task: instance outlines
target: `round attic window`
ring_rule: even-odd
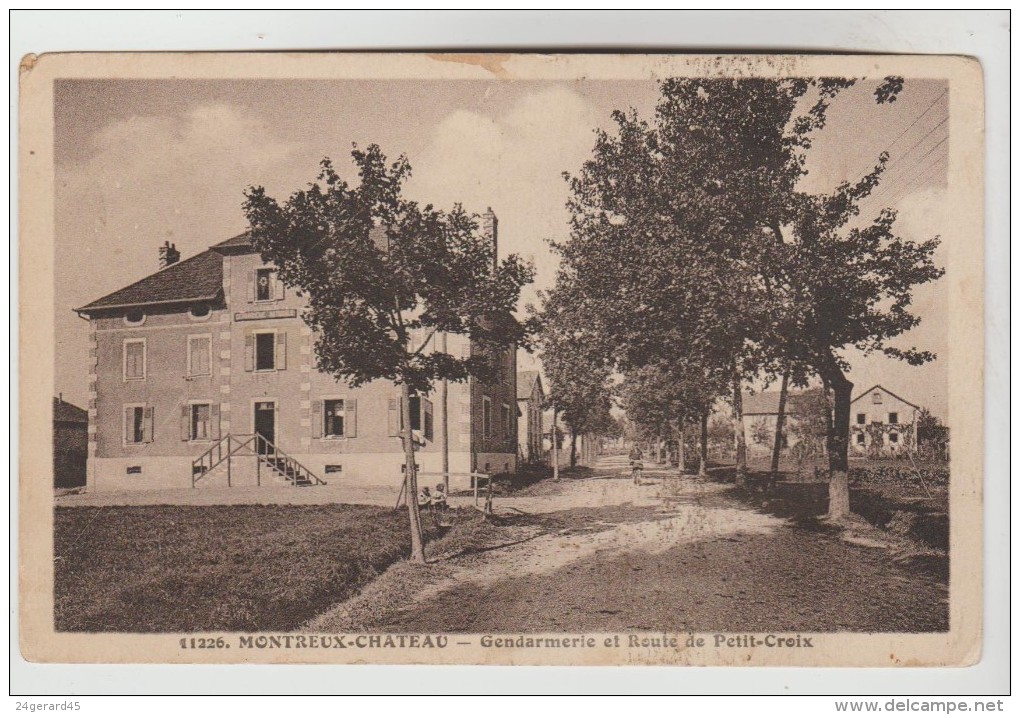
[[[144,323],[146,317],[144,312],[140,309],[132,309],[125,314],[124,319],[125,324],[130,325],[140,325]]]
[[[194,320],[204,320],[208,319],[211,313],[211,310],[208,304],[204,303],[196,303],[189,308],[189,316]]]

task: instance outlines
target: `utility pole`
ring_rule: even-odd
[[[552,457],[553,477],[554,481],[559,479],[558,458],[558,410],[554,405],[553,410],[553,416],[551,433],[552,437]]]

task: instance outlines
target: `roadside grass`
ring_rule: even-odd
[[[843,525],[830,524],[824,520],[828,509],[828,482],[819,480],[799,481],[782,472],[779,481],[768,495],[763,494],[759,488],[769,473],[751,469],[748,473],[748,486],[743,488],[731,487],[731,494],[743,502],[776,516],[788,519],[799,528],[815,531],[839,538],[863,534],[872,529],[898,553],[897,558],[944,582],[948,580],[949,521],[948,500],[945,491],[930,499],[918,488],[900,484],[891,486],[852,482],[850,488],[851,518]],[[710,480],[733,484],[734,470],[732,465],[726,469],[710,470]]]
[[[409,555],[410,543],[405,511],[354,505],[297,506],[291,505],[77,507],[55,509],[55,627],[57,631],[166,632],[292,630],[315,615],[349,597],[393,563]],[[426,523],[426,538],[435,538],[439,529]]]

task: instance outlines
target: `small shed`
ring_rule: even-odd
[[[87,411],[69,402],[63,401],[62,394],[53,398],[53,436],[54,488],[72,488],[86,486],[87,447],[88,443],[88,415]]]

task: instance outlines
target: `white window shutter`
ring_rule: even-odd
[[[180,435],[182,441],[189,441],[190,437],[190,406],[185,403],[181,405]]]
[[[319,399],[311,402],[312,416],[312,437],[317,439],[323,437],[323,403]]]
[[[252,303],[255,302],[256,270],[249,270],[247,275],[246,288],[246,298],[248,303]]]
[[[249,331],[245,333],[245,344],[244,367],[245,371],[252,372],[254,369],[254,335]]]
[[[143,414],[143,427],[142,442],[151,443],[154,439],[153,428],[154,424],[153,417],[153,407],[145,407]]]
[[[357,399],[345,399],[344,403],[345,409],[345,417],[344,428],[345,436],[349,438],[357,436]]]
[[[422,431],[426,440],[433,441],[434,437],[434,420],[433,403],[425,397],[422,400],[423,408]]]
[[[123,439],[125,443],[132,443],[132,428],[133,408],[125,407],[123,411],[124,412],[123,435]]]
[[[401,400],[391,397],[388,401],[388,410],[387,414],[388,422],[388,436],[399,436],[400,432],[400,404]]]
[[[283,282],[279,278],[276,272],[274,272],[274,299],[278,301],[283,300],[285,296],[285,287]]]
[[[287,336],[286,332],[278,332],[276,335],[275,349],[276,347],[275,360],[275,370],[283,370],[287,369]]]
[[[213,440],[218,440],[221,438],[220,411],[220,403],[212,403],[210,406],[210,434]]]

